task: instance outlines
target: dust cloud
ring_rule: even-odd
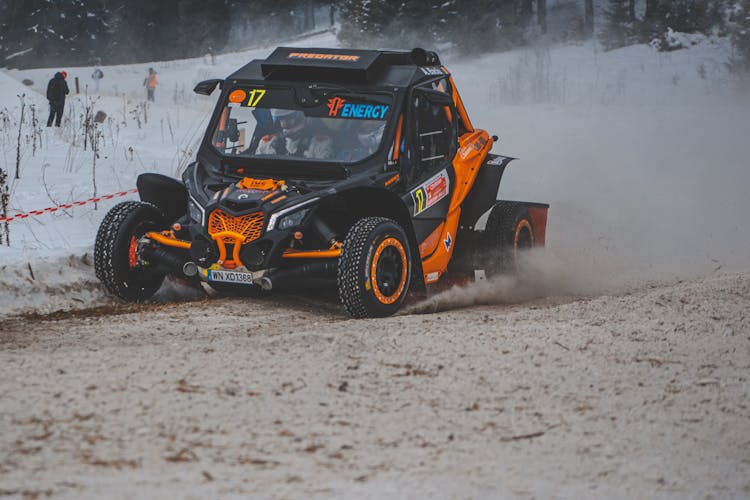
[[[544,143],[529,149],[530,161],[511,167],[499,190],[501,198],[537,199],[550,203],[547,240],[549,249],[570,267],[583,271],[593,268],[606,273],[615,286],[627,282],[691,278],[720,270],[734,271],[750,269],[750,200],[746,192],[750,180],[748,132],[750,128],[750,107],[746,104],[736,107],[726,103],[719,108],[699,105],[679,108],[603,109],[591,114],[555,110],[548,113],[552,123],[543,127]],[[555,117],[565,113],[563,123],[555,123]]]
[[[502,137],[493,152],[520,158],[510,164],[501,183],[499,198],[550,203],[546,250],[528,255],[524,274],[502,278],[444,292],[408,309],[414,313],[480,304],[502,304],[558,295],[586,295],[617,292],[654,283],[666,283],[720,273],[750,270],[750,198],[747,193],[750,182],[750,100],[747,93],[725,83],[714,88],[672,84],[655,70],[650,83],[615,102],[599,102],[575,95],[576,88],[568,89],[568,103],[493,103],[493,87],[502,68],[483,69],[463,83],[460,76],[478,64],[467,62],[454,69],[459,89],[466,83],[463,95],[474,125]],[[605,73],[597,84],[603,88],[611,85]],[[677,68],[689,74],[693,67]]]
[[[519,255],[519,264],[517,272],[501,275],[462,286],[456,286],[431,296],[424,300],[404,308],[403,314],[425,314],[480,305],[503,305],[516,304],[549,297],[575,297],[622,291],[628,287],[622,282],[615,286],[605,269],[574,269],[552,252],[541,248],[534,248]]]

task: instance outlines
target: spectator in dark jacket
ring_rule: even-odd
[[[56,127],[60,127],[66,97],[69,93],[69,89],[66,81],[67,73],[64,71],[54,74],[56,75],[49,81],[47,89],[47,96],[50,106],[50,113],[46,127],[51,127],[54,119]]]

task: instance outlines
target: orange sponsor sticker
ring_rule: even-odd
[[[246,91],[239,89],[230,93],[229,98],[229,102],[236,103],[240,103],[244,102],[247,97]]]
[[[249,189],[265,191],[269,191],[279,189],[287,183],[283,180],[265,179],[256,179],[245,177],[236,185],[242,189]]]
[[[335,54],[306,53],[298,52],[294,52],[286,56],[290,59],[314,59],[321,60],[338,61],[355,62],[359,60],[360,56],[355,55]]]

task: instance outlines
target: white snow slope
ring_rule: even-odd
[[[750,183],[749,155],[750,103],[724,68],[729,49],[726,39],[704,39],[687,49],[665,54],[641,45],[604,53],[593,44],[546,47],[493,54],[470,60],[447,60],[474,125],[501,137],[493,152],[521,158],[510,166],[501,185],[501,198],[550,202],[546,269],[552,281],[564,279],[569,290],[586,293],[656,280],[672,280],[717,272],[750,269],[750,200],[744,193]],[[21,129],[20,179],[11,179],[10,215],[93,197],[94,154],[83,146],[81,118],[87,104],[109,115],[101,127],[102,143],[96,165],[96,195],[132,189],[138,174],[153,171],[176,176],[193,157],[214,101],[191,93],[194,83],[210,77],[223,77],[251,59],[265,57],[273,48],[217,56],[215,65],[203,59],[105,67],[100,95],[73,95],[68,101],[64,126],[58,130],[39,127],[35,152],[28,104],[34,103],[39,120],[46,121],[46,101],[42,96],[49,78],[60,69],[66,69],[73,93],[75,77],[90,88],[92,68],[56,68],[0,73],[0,125],[0,164],[13,175],[16,163],[20,93],[26,92],[25,124]],[[90,256],[98,224],[108,209],[128,196],[10,223],[10,247],[0,246],[0,302],[2,315],[83,307],[110,301],[94,278]],[[148,67],[154,67],[160,76],[155,103],[143,109],[145,91],[142,84]],[[337,42],[331,33],[296,42],[299,46],[332,46]],[[25,77],[35,81],[30,89],[17,83]]]

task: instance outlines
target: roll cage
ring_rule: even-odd
[[[410,53],[401,53],[377,51],[349,51],[341,49],[306,49],[301,53],[297,49],[281,47],[264,61],[253,61],[224,80],[208,80],[197,85],[194,91],[207,96],[219,85],[222,92],[208,127],[209,131],[215,129],[232,90],[240,86],[255,86],[269,89],[292,88],[295,96],[301,105],[315,106],[320,104],[319,99],[333,96],[337,93],[385,94],[393,97],[393,109],[387,121],[380,146],[376,152],[355,162],[340,161],[324,163],[285,157],[283,166],[262,158],[244,159],[222,155],[211,147],[210,133],[205,135],[198,154],[205,164],[217,166],[218,173],[229,175],[245,175],[254,173],[259,175],[325,178],[342,178],[374,168],[389,170],[398,169],[408,184],[417,180],[422,161],[420,150],[430,140],[417,132],[419,120],[413,107],[414,98],[420,96],[428,100],[439,100],[444,104],[451,128],[450,151],[445,152],[448,157],[453,157],[458,150],[459,137],[474,130],[450,74],[441,64],[435,54],[416,49]],[[445,86],[442,92],[450,98],[450,103],[436,96],[434,87],[441,83]],[[350,62],[344,58],[358,58],[359,65],[341,68]]]

